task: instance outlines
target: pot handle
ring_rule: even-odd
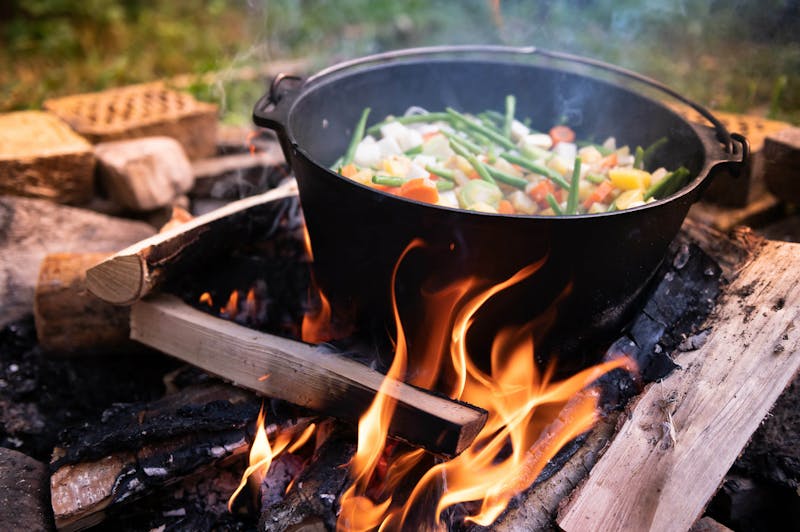
[[[706,108],[690,100],[657,80],[624,68],[597,60],[567,53],[551,51],[532,46],[524,47],[517,47],[497,45],[444,45],[404,49],[375,54],[343,62],[322,70],[308,79],[305,83],[310,84],[322,78],[341,71],[360,66],[412,57],[445,54],[483,53],[520,55],[531,56],[536,55],[566,62],[577,63],[609,72],[644,84],[663,92],[695,110],[713,125],[717,139],[723,146],[726,153],[733,155],[737,153],[737,147],[726,127]],[[746,159],[746,152],[744,152],[742,162]]]
[[[291,167],[290,152],[290,142],[286,130],[288,112],[293,101],[299,93],[303,83],[303,77],[284,73],[280,73],[273,78],[268,91],[256,102],[253,112],[253,120],[256,125],[274,130],[278,137],[287,162]],[[287,81],[293,82],[290,87],[285,86]]]

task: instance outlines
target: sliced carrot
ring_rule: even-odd
[[[555,192],[555,185],[550,181],[546,179],[543,179],[528,191],[529,196],[535,201],[541,205],[547,205],[547,195]]]
[[[352,163],[349,164],[342,167],[340,173],[345,177],[352,178],[358,171],[356,165]]]
[[[617,152],[613,152],[599,161],[599,166],[602,168],[611,168],[617,166],[618,162],[618,157]]]
[[[604,202],[607,197],[611,192],[613,188],[612,184],[608,181],[604,181],[599,184],[586,200],[584,201],[583,206],[584,208],[589,209],[594,203],[599,202]]]
[[[574,142],[575,138],[575,133],[572,129],[567,126],[563,125],[557,125],[552,128],[549,133],[554,145],[558,144],[560,142]]]
[[[516,211],[510,201],[506,200],[500,200],[498,207],[498,213],[503,214],[515,214]]]
[[[398,196],[399,195],[406,198],[428,203],[437,203],[439,199],[439,193],[435,186],[431,186],[426,182],[425,178],[417,178],[405,182],[400,188]]]

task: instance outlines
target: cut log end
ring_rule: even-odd
[[[150,283],[146,265],[139,255],[122,255],[113,257],[89,269],[86,274],[87,287],[90,292],[104,301],[117,305],[131,305],[139,299],[147,292],[147,285]]]

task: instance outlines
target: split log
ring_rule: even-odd
[[[240,153],[195,161],[191,166],[195,177],[195,184],[191,191],[191,197],[199,198],[235,199],[264,191],[271,184],[284,178],[288,173],[283,155],[277,141],[270,141],[265,150],[252,153]]]
[[[34,317],[38,341],[42,348],[49,351],[70,352],[120,346],[129,341],[129,309],[112,305],[95,297],[85,289],[85,271],[108,257],[111,253],[60,253],[47,255],[42,262],[34,296]]]
[[[246,453],[260,401],[252,394],[225,384],[210,384],[190,387],[149,404],[118,405],[107,411],[98,422],[66,431],[52,461],[51,497],[56,526],[61,530],[78,530],[100,522],[109,514],[117,512],[130,502],[230,458]],[[309,422],[308,417],[301,420],[283,420],[278,424],[268,420],[267,432],[271,437],[279,430],[303,430]]]
[[[121,248],[151,235],[155,232],[153,228],[144,223],[110,217],[82,209],[57,205],[49,201],[8,196],[0,196],[0,302],[0,327],[33,311],[34,290],[41,261],[48,253],[67,252],[104,252]]]
[[[767,136],[764,145],[765,176],[767,186],[772,193],[785,201],[800,205],[800,176],[798,176],[798,168],[800,168],[800,127],[791,127]]]
[[[87,141],[72,131],[68,125],[50,113],[38,111],[23,111],[0,115],[0,194],[9,194],[43,198],[57,202],[79,204],[89,201],[94,192],[94,171],[95,161],[91,146]]]
[[[149,293],[170,275],[178,274],[201,257],[205,260],[210,254],[219,255],[236,242],[246,242],[256,233],[272,227],[276,221],[275,210],[286,206],[280,201],[297,195],[296,183],[291,181],[271,191],[234,202],[165,232],[139,242],[117,253],[87,272],[87,288],[96,296],[110,303],[129,306]]]
[[[266,396],[283,400],[355,423],[365,411],[382,385],[384,375],[350,359],[323,351],[310,345],[252,330],[192,308],[173,296],[161,296],[138,302],[131,310],[131,338]],[[474,439],[486,421],[487,414],[484,410],[458,402],[394,381],[387,389],[388,395],[398,401],[389,431],[392,435],[433,452],[445,455],[456,455],[465,449]]]
[[[686,530],[697,520],[728,470],[779,395],[800,367],[800,289],[796,273],[800,268],[800,244],[766,242],[726,291],[712,321],[713,327],[704,344],[695,351],[682,353],[675,360],[682,367],[662,381],[651,386],[640,396],[628,419],[607,451],[592,470],[589,477],[558,516],[558,525],[566,531],[592,529],[602,530],[633,529]]]
[[[0,528],[9,531],[43,531],[52,529],[52,516],[48,505],[47,482],[48,474],[46,466],[42,463],[14,450],[4,448],[0,448]]]
[[[180,144],[175,139],[168,137],[146,137],[137,139],[100,143],[94,149],[98,165],[98,172],[100,183],[113,201],[127,209],[134,211],[149,211],[170,205],[176,198],[190,190],[194,184],[194,176],[191,165]]]

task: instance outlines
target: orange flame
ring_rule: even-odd
[[[256,152],[256,146],[253,141],[258,135],[258,131],[250,131],[247,136],[246,139],[250,154],[254,156]]]
[[[313,423],[309,425],[296,438],[292,431],[279,431],[274,438],[274,442],[270,443],[265,425],[266,416],[262,405],[257,420],[257,427],[255,437],[252,443],[249,456],[249,465],[243,475],[239,485],[228,501],[228,510],[232,511],[234,501],[246,485],[250,484],[252,492],[257,494],[260,486],[267,474],[274,459],[284,452],[293,453],[302,447],[314,433],[317,426]]]
[[[213,300],[209,292],[205,292],[199,297],[199,302],[208,305],[209,307],[213,307]]]
[[[588,387],[602,375],[616,368],[636,369],[628,358],[621,358],[589,368],[562,382],[553,382],[554,365],[540,373],[535,363],[533,332],[547,326],[554,317],[551,311],[520,327],[508,327],[496,335],[491,349],[491,368],[488,374],[480,369],[467,350],[466,337],[478,310],[497,293],[513,286],[536,272],[545,259],[524,268],[503,282],[480,290],[480,280],[468,278],[430,296],[432,316],[429,329],[449,331],[450,335],[434,332],[428,335],[429,344],[414,356],[412,383],[430,388],[443,375],[450,376],[450,396],[480,406],[489,412],[487,423],[471,446],[455,459],[434,465],[415,481],[407,478],[425,455],[423,451],[387,452],[388,429],[396,403],[381,389],[359,422],[357,451],[350,465],[353,482],[340,500],[341,510],[337,524],[337,530],[399,530],[415,526],[408,523],[411,513],[419,514],[423,496],[434,494],[439,498],[436,508],[430,510],[426,527],[440,527],[442,511],[456,504],[475,501],[466,520],[485,526],[495,522],[513,496],[530,487],[550,459],[568,442],[591,428],[597,417],[597,392]],[[394,359],[386,376],[390,379],[404,379],[408,362],[407,341],[395,302],[394,316],[398,332]],[[394,487],[409,481],[416,487],[403,502],[393,498]],[[423,244],[415,240],[401,256],[398,265],[409,251]],[[443,348],[451,353],[447,358],[435,353]],[[397,264],[392,279],[392,288],[397,270]]]
[[[234,319],[238,315],[239,299],[239,294],[238,290],[233,290],[230,295],[225,307],[220,309],[220,313],[224,315],[230,319]]]
[[[301,339],[306,342],[311,343],[320,343],[329,341],[339,336],[343,336],[349,334],[349,330],[337,331],[332,322],[332,311],[330,303],[328,299],[325,295],[316,285],[315,280],[312,273],[311,282],[309,288],[309,300],[313,299],[312,295],[315,291],[319,298],[319,308],[310,310],[304,314],[301,326]],[[313,263],[313,253],[309,234],[305,226],[303,232],[305,249],[309,258]]]

